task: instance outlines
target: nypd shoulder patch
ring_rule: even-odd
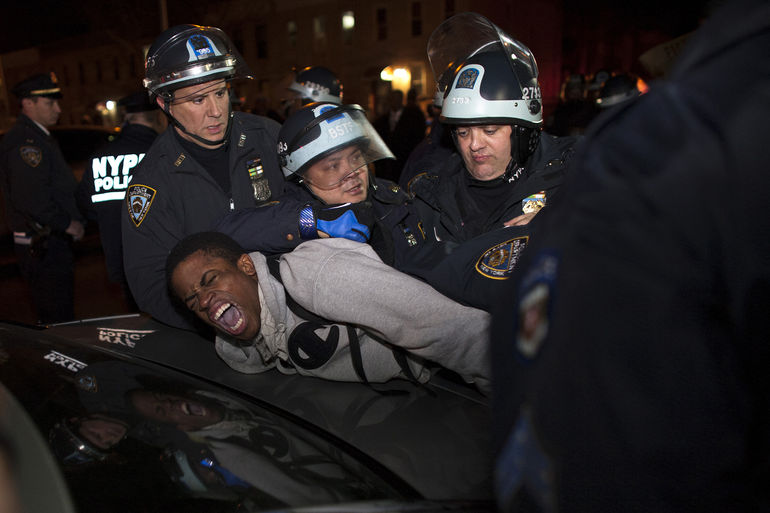
[[[503,280],[507,279],[513,270],[522,252],[526,246],[529,238],[528,236],[520,236],[498,244],[486,250],[478,260],[475,267],[478,272],[487,278],[494,279]]]
[[[524,214],[531,213],[537,213],[541,209],[546,206],[546,196],[545,191],[541,191],[541,192],[531,195],[526,198],[522,201],[522,210]]]
[[[145,218],[150,208],[156,194],[156,190],[148,186],[139,184],[133,184],[128,187],[126,195],[126,203],[130,218],[138,228]]]
[[[25,163],[31,167],[38,167],[42,161],[42,152],[40,148],[35,146],[21,146],[20,149],[20,155],[22,159]]]

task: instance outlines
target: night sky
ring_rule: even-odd
[[[70,36],[88,33],[92,27],[108,28],[117,35],[132,39],[138,36],[152,37],[160,32],[159,10],[159,0],[85,0],[52,2],[37,0],[16,0],[12,4],[4,6],[0,18],[0,53],[32,47],[47,42],[53,42]],[[620,26],[635,26],[647,29],[657,29],[672,35],[682,34],[693,27],[694,21],[710,2],[687,0],[654,0],[625,2],[616,0],[564,0],[565,20],[575,19],[575,15],[590,22],[592,16],[611,14],[623,22]],[[186,23],[198,16],[196,10],[213,8],[210,2],[167,0],[170,24]]]

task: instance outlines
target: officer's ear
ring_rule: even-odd
[[[29,108],[30,108],[37,103],[37,97],[26,97],[21,99],[21,105],[22,109]]]
[[[256,279],[257,275],[255,267],[253,262],[251,258],[248,254],[244,253],[239,258],[237,262],[237,266],[239,270],[248,276]]]
[[[160,96],[156,96],[155,100],[160,109],[164,109],[165,107],[165,103],[161,97]]]

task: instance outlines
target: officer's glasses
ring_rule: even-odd
[[[313,186],[323,190],[332,190],[338,188],[345,182],[357,176],[364,171],[368,171],[367,160],[359,147],[351,147],[336,152],[314,164],[304,173],[303,180]]]

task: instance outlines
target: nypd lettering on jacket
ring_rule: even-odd
[[[115,200],[124,200],[126,190],[132,178],[131,171],[144,157],[144,153],[137,154],[110,155],[94,158],[91,163],[94,185],[94,193],[91,197],[92,203],[98,203]]]

